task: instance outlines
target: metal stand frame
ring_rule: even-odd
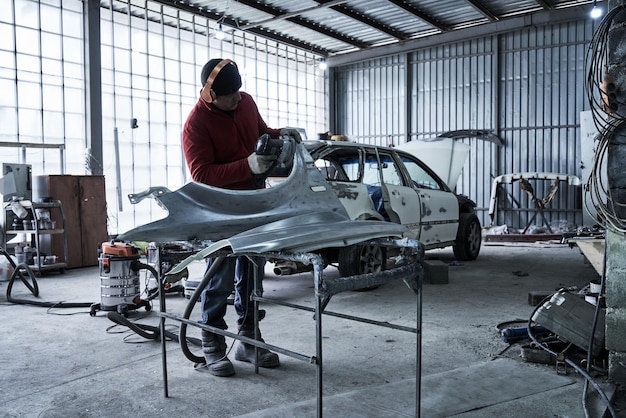
[[[377,273],[370,273],[357,276],[323,279],[322,274],[324,266],[322,258],[318,254],[306,253],[289,253],[285,252],[258,254],[249,254],[237,253],[236,256],[262,257],[312,264],[316,299],[315,308],[276,301],[259,296],[259,276],[255,273],[253,294],[255,327],[258,331],[258,320],[259,302],[265,302],[307,311],[314,312],[316,335],[316,356],[309,356],[272,345],[187,319],[183,317],[166,312],[163,280],[159,280],[161,288],[160,294],[160,327],[161,335],[165,335],[165,319],[173,320],[247,343],[265,349],[316,365],[317,375],[317,417],[322,418],[323,398],[323,389],[322,314],[338,317],[393,329],[415,333],[417,338],[416,359],[416,417],[420,417],[421,389],[421,360],[422,268],[421,263],[423,254],[417,241],[400,240],[386,245],[403,247],[402,251],[409,251],[408,261],[397,267]],[[417,314],[417,328],[407,327],[324,310],[333,295],[345,291],[381,284],[403,278],[416,294]],[[161,338],[161,348],[164,391],[164,396],[169,397],[165,338]],[[255,364],[255,373],[259,373],[259,366]]]

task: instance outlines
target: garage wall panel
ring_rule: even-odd
[[[584,93],[585,55],[588,42],[594,32],[589,22],[581,21],[545,27],[528,28],[499,38],[500,101],[499,133],[507,140],[507,146],[502,148],[500,173],[531,172],[545,172],[580,176],[580,112],[587,109]],[[582,223],[582,188],[559,183],[558,191],[546,206],[546,220],[537,215],[532,225],[542,226],[547,230],[546,222],[554,228],[574,227]],[[537,205],[530,194],[522,189],[518,181],[504,187],[498,200],[497,223],[517,228],[525,228],[536,213]],[[546,197],[552,181],[538,180],[529,180],[535,196],[539,199]]]
[[[457,192],[476,200],[482,225],[492,224],[489,212],[493,179],[502,174],[531,171],[558,173],[580,176],[580,112],[589,108],[584,93],[584,60],[587,46],[593,34],[593,23],[581,15],[581,21],[530,27],[494,36],[479,38],[416,50],[409,53],[334,68],[336,110],[334,129],[346,135],[354,141],[386,145],[431,138],[449,130],[468,129],[489,129],[503,141],[504,146],[474,139],[463,139],[470,147],[470,154],[456,188]],[[500,188],[493,224],[506,225],[513,229],[523,229],[536,215],[532,225],[545,226],[530,195],[515,183]],[[573,227],[582,223],[582,191],[580,187],[570,187],[561,183],[557,193],[546,209],[546,221],[556,227],[567,225]],[[538,181],[532,183],[536,197],[543,198],[550,187],[550,182]],[[385,76],[396,68],[405,75],[384,83],[376,75]],[[373,103],[381,99],[394,104],[393,112],[378,109]]]
[[[336,104],[336,109],[333,133],[346,135],[353,141],[382,145],[396,144],[405,142],[406,122],[406,60],[404,56],[395,56],[367,62],[365,65],[357,64],[348,71],[334,73],[334,84],[335,94],[340,94],[341,98]]]

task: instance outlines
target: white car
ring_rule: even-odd
[[[476,259],[479,254],[481,245],[481,224],[475,213],[476,204],[468,198],[454,193],[438,175],[415,156],[399,149],[341,141],[317,141],[304,141],[305,147],[314,159],[316,164],[353,220],[383,220],[406,225],[414,235],[410,238],[419,240],[426,250],[451,246],[457,259],[465,261]],[[337,262],[340,273],[345,276],[374,272],[384,269],[388,255],[384,248],[365,245],[354,245],[338,249],[328,249],[324,255],[330,263]]]

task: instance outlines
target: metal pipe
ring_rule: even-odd
[[[168,386],[167,363],[166,345],[165,330],[165,317],[160,315],[160,330],[161,342],[162,366],[164,385],[164,397],[169,397]],[[164,283],[165,281],[162,277],[158,276],[156,277],[159,287],[159,296],[160,310],[162,314],[166,311],[165,292]]]
[[[189,320],[177,315],[172,314],[165,312],[157,312],[158,316],[178,321],[189,326],[197,327],[210,332],[241,341],[248,344],[255,345],[261,348],[263,348],[300,360],[305,361],[311,364],[316,364],[316,357],[306,356],[296,352],[279,347],[260,341],[237,334],[232,333],[218,328],[201,323]]]
[[[392,280],[401,279],[412,276],[417,275],[421,267],[419,263],[415,262],[410,264],[376,273],[370,273],[354,276],[325,279],[319,288],[316,285],[316,293],[322,297],[329,296],[346,291],[359,289],[373,286],[383,284]]]
[[[321,313],[330,316],[379,326],[413,333],[418,333],[420,329],[416,328],[393,324],[386,321],[378,321],[369,319],[326,310],[322,309]],[[292,308],[316,313],[316,309],[306,306],[296,304],[258,297],[259,302],[263,302]]]
[[[320,288],[323,283],[322,277],[323,269],[322,258],[318,256],[313,259],[313,270],[316,299],[316,313],[315,317],[316,325],[316,343],[317,373],[317,417],[322,418],[323,398],[323,370],[322,366],[323,362],[322,345],[322,297],[320,294]]]
[[[115,160],[116,180],[118,203],[118,209],[121,213],[123,210],[121,181],[120,157],[119,150],[118,128],[114,126],[114,144]]]
[[[417,307],[417,316],[416,320],[417,324],[416,361],[416,417],[419,418],[421,415],[421,365],[422,329],[422,277],[420,274],[418,278],[416,303]]]

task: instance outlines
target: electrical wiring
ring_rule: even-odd
[[[594,33],[585,57],[585,65],[587,72],[585,83],[585,87],[591,110],[594,123],[599,133],[596,139],[598,143],[595,153],[593,167],[585,191],[590,201],[589,205],[585,198],[585,210],[590,213],[590,204],[595,208],[600,222],[622,233],[626,232],[626,219],[622,219],[616,212],[616,207],[622,207],[626,206],[612,199],[610,189],[604,183],[602,168],[607,155],[609,143],[616,131],[624,127],[626,123],[626,117],[623,110],[625,103],[617,98],[608,61],[609,57],[609,36],[612,25],[616,17],[626,9],[626,4],[612,8],[600,23]]]
[[[587,370],[586,370],[565,355],[562,360],[568,365],[574,369],[585,378],[585,383],[583,395],[583,404],[586,416],[589,416],[586,407],[586,397],[588,385],[590,383],[606,405],[608,410],[613,418],[617,418],[617,414],[608,397],[595,379],[588,372],[591,358],[589,353],[587,359]],[[540,303],[536,306],[529,318],[527,327],[529,337],[536,346],[555,356],[563,355],[568,350],[558,353],[539,341],[532,331],[533,327],[533,323],[532,319],[540,308],[552,297],[548,296]],[[599,302],[596,306],[596,315],[594,315],[594,331],[597,320],[597,315],[599,308]],[[591,349],[593,345],[593,341],[589,341],[589,348]],[[593,334],[592,332],[590,339],[593,339]]]
[[[599,136],[599,141],[594,155],[594,159],[589,178],[586,185],[586,190],[589,201],[585,200],[585,209],[591,215],[589,204],[595,208],[599,218],[605,223],[605,226],[610,226],[615,230],[621,232],[626,232],[626,220],[619,217],[615,214],[615,207],[624,207],[625,205],[611,199],[611,191],[605,184],[606,179],[605,174],[602,168],[608,152],[609,140],[613,135],[615,131],[626,127],[626,120],[622,120],[614,119],[608,123],[604,130]]]
[[[614,7],[600,23],[594,33],[585,58],[585,66],[587,69],[587,75],[585,83],[585,87],[597,128],[601,133],[603,126],[608,122],[607,115],[619,119],[624,119],[624,116],[607,108],[603,96],[608,96],[610,92],[603,85],[608,72],[608,47],[609,31],[614,20],[617,15],[626,9],[625,5]],[[617,105],[625,103],[615,100]]]
[[[601,302],[598,297],[595,308],[594,313],[594,317],[592,323],[592,328],[590,332],[590,336],[588,344],[586,364],[586,371],[590,373],[591,367],[594,337],[600,312]],[[600,294],[604,293],[605,286],[606,268],[606,252],[604,253],[603,268],[601,279],[600,287],[601,291]],[[587,411],[586,404],[586,399],[588,391],[588,385],[589,381],[585,379],[585,384],[584,384],[582,401],[585,408],[585,412]]]

